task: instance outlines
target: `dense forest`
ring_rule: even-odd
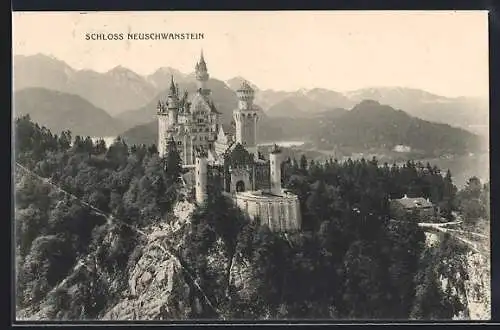
[[[210,197],[205,207],[197,207],[178,238],[179,249],[172,251],[182,266],[190,293],[174,292],[157,319],[189,318],[250,319],[296,318],[371,319],[450,319],[467,308],[454,291],[463,290],[465,248],[446,236],[438,246],[426,246],[426,235],[410,215],[406,222],[389,221],[388,200],[404,194],[427,197],[441,206],[442,216],[451,219],[457,211],[468,216],[471,227],[489,216],[487,204],[489,187],[472,178],[464,191],[456,191],[450,172],[443,176],[438,168],[410,161],[403,167],[378,163],[376,159],[341,162],[333,160],[320,164],[303,157],[297,160],[289,159],[283,163],[283,184],[300,197],[304,230],[294,233],[274,233],[258,221],[250,221],[220,195],[218,187],[211,187]],[[189,192],[185,194],[178,178],[182,173],[179,155],[171,144],[166,159],[159,158],[155,145],[128,146],[120,137],[108,148],[102,140],[95,143],[88,137],[74,136],[68,131],[56,135],[32,122],[28,115],[15,121],[16,172],[15,177],[16,274],[17,278],[16,307],[19,317],[30,318],[42,309],[48,319],[100,319],[127,295],[130,275],[148,243],[142,234],[158,224],[176,222],[172,210],[179,201],[192,199]],[[235,273],[245,273],[243,285],[232,279]],[[442,287],[441,277],[455,279]]]

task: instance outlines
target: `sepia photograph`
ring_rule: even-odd
[[[329,322],[354,320],[415,321],[491,320],[491,296],[488,11],[126,11],[118,12],[12,12],[12,169],[14,277],[13,300],[16,321],[211,321],[320,320]]]

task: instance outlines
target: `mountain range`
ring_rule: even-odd
[[[151,123],[155,121],[156,107],[158,100],[166,97],[166,91],[173,75],[181,90],[191,93],[196,92],[196,82],[193,74],[186,74],[168,66],[160,68],[150,75],[140,75],[122,66],[118,66],[104,73],[88,70],[77,70],[62,61],[50,56],[39,54],[30,56],[14,56],[13,82],[15,94],[15,113],[34,113],[33,119],[40,118],[40,123],[57,130],[73,125],[75,131],[87,135],[111,136],[121,132],[126,135],[138,125],[142,127],[152,127]],[[338,113],[339,109],[353,109],[364,100],[373,100],[398,110],[402,110],[411,116],[433,122],[447,124],[485,134],[488,123],[488,100],[462,97],[452,98],[437,95],[421,90],[397,87],[366,88],[344,93],[321,88],[287,91],[263,90],[253,83],[249,82],[255,90],[255,104],[260,108],[262,120],[259,128],[264,140],[280,137],[284,139],[297,137],[300,133],[315,140],[319,133],[312,129],[325,114],[331,119],[333,113]],[[235,91],[245,78],[237,77],[224,81],[212,77],[208,82],[216,107],[222,114],[222,120],[225,126],[230,128],[233,110],[237,105],[237,96]],[[63,116],[58,115],[68,110],[68,104],[63,102],[48,102],[47,99],[70,98],[67,94],[71,94],[73,99],[78,105],[78,124],[65,124]],[[45,106],[38,106],[39,98],[43,100]],[[105,125],[96,124],[96,120],[107,124]]]
[[[14,93],[13,101],[14,107],[14,114],[16,117],[25,115],[29,115],[33,121],[48,128],[54,133],[59,134],[65,130],[70,130],[73,135],[90,136],[100,136],[104,131],[110,136],[119,134],[123,129],[121,123],[111,116],[105,111],[95,106],[83,98],[77,95],[41,88],[26,88]]]

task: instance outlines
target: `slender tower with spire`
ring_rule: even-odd
[[[196,63],[195,70],[196,77],[198,89],[198,91],[200,94],[208,96],[210,93],[210,91],[207,86],[207,83],[209,79],[209,76],[206,63],[204,58],[203,51],[204,50],[201,50],[201,54],[199,62]]]
[[[157,109],[158,123],[158,150],[160,157],[164,157],[166,153],[167,141],[169,137],[168,132],[176,125],[178,116],[179,106],[179,99],[178,90],[174,82],[173,76],[172,75],[169,91],[167,97],[166,102],[159,101]]]
[[[178,90],[176,87],[173,76],[172,74],[171,79],[171,84],[169,90],[167,101],[168,117],[168,128],[172,128],[177,122],[178,113],[179,107],[179,99]]]

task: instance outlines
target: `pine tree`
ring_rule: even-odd
[[[305,174],[307,173],[308,165],[307,159],[305,155],[303,154],[300,159],[300,170]]]
[[[457,189],[454,185],[452,181],[452,175],[449,169],[446,174],[444,179],[443,194],[443,199],[441,207],[443,217],[451,221],[453,217],[452,213],[456,208],[455,204],[456,200],[456,195]]]

